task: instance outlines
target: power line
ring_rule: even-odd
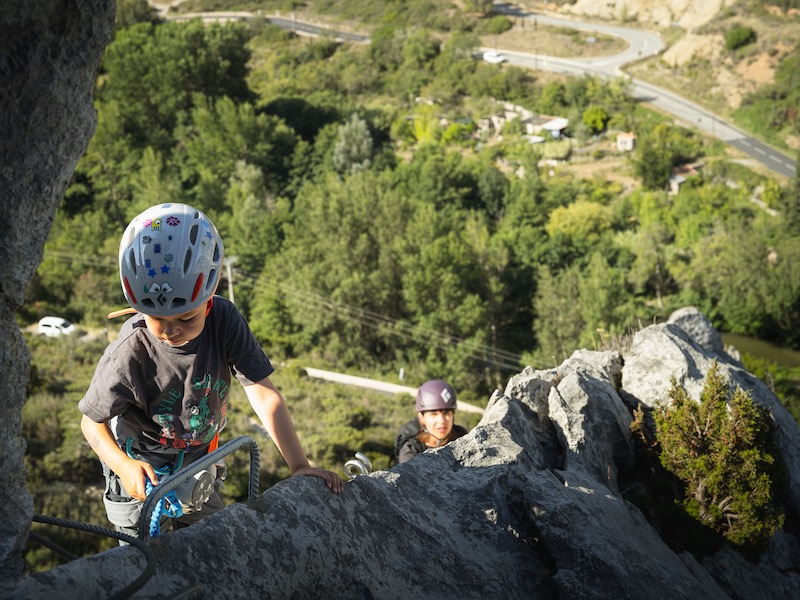
[[[261,277],[254,276],[239,269],[231,268],[232,274],[241,278],[244,284],[254,288],[256,284],[273,288],[283,297],[290,297],[299,303],[307,307],[326,310],[340,320],[357,324],[417,343],[431,344],[444,350],[451,350],[456,346],[470,358],[486,364],[513,371],[519,371],[523,362],[522,355],[439,331],[424,328],[404,320],[398,319],[360,307],[334,301],[312,291],[301,290],[285,284]],[[51,258],[68,262],[114,269],[118,268],[117,259],[110,257],[91,256],[58,250],[49,250],[46,254]]]
[[[336,303],[313,292],[302,291],[287,285],[275,282],[271,280],[255,277],[238,270],[235,273],[244,277],[275,288],[287,295],[291,295],[303,299],[308,299],[328,308],[335,307],[350,313],[355,314],[372,321],[400,327],[432,338],[438,338],[449,344],[468,344],[477,349],[504,357],[509,359],[518,361],[522,359],[521,355],[475,342],[470,342],[463,338],[437,331],[429,330],[402,320],[396,319],[364,308],[341,303]]]
[[[425,329],[416,325],[359,307],[333,301],[313,292],[303,291],[275,281],[250,275],[237,269],[234,274],[248,280],[247,285],[254,286],[254,282],[274,288],[284,297],[290,296],[300,303],[309,307],[326,309],[342,320],[353,322],[419,343],[428,343],[447,350],[457,345],[461,349],[467,351],[467,356],[484,363],[519,372],[522,361],[521,355],[498,348],[474,342],[442,332]]]

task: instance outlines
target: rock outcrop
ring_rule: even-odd
[[[717,359],[723,372],[770,409],[779,429],[779,440],[789,475],[789,504],[795,515],[800,504],[800,428],[768,388],[725,355],[706,349],[675,324],[661,324],[637,332],[626,351],[578,351],[555,370],[524,370],[491,398],[480,424],[462,439],[388,470],[356,477],[341,496],[331,495],[317,479],[293,478],[273,486],[250,505],[234,505],[196,525],[150,540],[158,561],[155,574],[137,594],[139,598],[171,597],[192,590],[222,598],[406,598],[426,596],[441,598],[581,598],[694,599],[788,597],[800,587],[800,542],[789,530],[777,533],[760,559],[752,563],[727,546],[699,561],[686,551],[674,551],[619,489],[634,460],[630,423],[632,406],[665,403],[673,376],[696,398],[712,361]],[[145,565],[136,549],[126,546],[22,579],[6,591],[21,598],[43,597],[57,589],[61,598],[99,597],[134,581]],[[704,343],[716,347],[716,334],[702,315],[689,309],[677,320]]]
[[[713,19],[728,3],[723,0],[608,0],[600,3],[595,0],[578,0],[559,5],[558,10],[576,15],[605,19],[612,19],[621,21],[636,20],[643,24],[664,28],[675,25],[690,31],[696,30]],[[550,3],[544,3],[546,9],[554,6]]]
[[[0,577],[15,577],[23,571],[22,552],[34,509],[27,488],[23,459],[25,444],[21,434],[21,413],[29,373],[30,355],[15,320],[15,313],[22,303],[24,292],[41,261],[45,240],[78,160],[84,152],[94,131],[96,115],[93,104],[92,92],[101,55],[110,38],[115,16],[115,2],[108,0],[5,0],[0,11],[0,169],[0,338],[0,365],[3,375],[0,382],[0,502],[3,517],[0,521]]]

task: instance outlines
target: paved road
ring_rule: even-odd
[[[495,2],[495,8],[498,12],[533,21],[537,24],[565,27],[615,36],[627,41],[628,47],[623,52],[610,56],[571,59],[496,49],[507,57],[509,63],[524,67],[574,75],[595,74],[604,77],[626,76],[622,69],[624,65],[655,55],[664,50],[665,46],[659,35],[648,31],[610,25],[591,23],[528,12],[510,4]],[[776,173],[792,178],[796,177],[796,165],[795,160],[748,135],[729,122],[685,98],[652,84],[629,77],[634,97],[671,115],[686,126],[696,128],[738,149]]]

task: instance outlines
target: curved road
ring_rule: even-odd
[[[638,100],[649,104],[673,116],[687,126],[696,128],[738,149],[773,171],[790,178],[796,177],[796,165],[794,160],[745,133],[732,124],[689,100],[674,93],[649,83],[628,77],[622,70],[623,65],[660,53],[665,47],[659,35],[648,31],[603,24],[590,23],[528,12],[510,4],[495,2],[495,10],[500,13],[533,21],[537,24],[565,27],[615,36],[628,42],[628,48],[619,54],[609,56],[567,59],[558,57],[509,51],[496,49],[506,56],[510,64],[531,68],[575,75],[587,73],[607,77],[623,76],[629,79],[633,94]]]
[[[529,12],[508,3],[496,2],[494,6],[497,13],[530,20],[538,24],[570,28],[609,35],[623,39],[629,45],[625,50],[615,55],[584,58],[565,58],[491,48],[505,55],[509,64],[540,70],[576,75],[591,74],[609,78],[624,76],[629,79],[633,95],[639,100],[671,115],[688,127],[696,128],[736,148],[778,174],[791,178],[796,177],[796,165],[793,159],[745,133],[729,122],[689,100],[674,93],[649,83],[628,77],[621,69],[625,65],[662,52],[666,46],[659,35],[649,31],[596,23],[592,23]],[[292,14],[271,16],[260,12],[224,12],[190,13],[173,16],[162,13],[162,17],[172,20],[202,19],[206,21],[223,21],[262,18],[281,28],[293,30],[300,34],[313,36],[328,35],[338,40],[364,43],[369,42],[369,37],[358,33],[334,31],[312,23],[297,21]]]

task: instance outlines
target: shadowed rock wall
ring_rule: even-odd
[[[115,16],[115,2],[111,0],[4,0],[0,14],[0,340],[0,441],[0,578],[21,575],[23,565],[21,557],[33,510],[23,465],[25,443],[21,436],[21,414],[29,374],[30,354],[15,321],[15,312],[22,303],[25,290],[42,258],[44,243],[75,166],[94,132],[96,116],[91,95],[101,54],[109,40]]]

